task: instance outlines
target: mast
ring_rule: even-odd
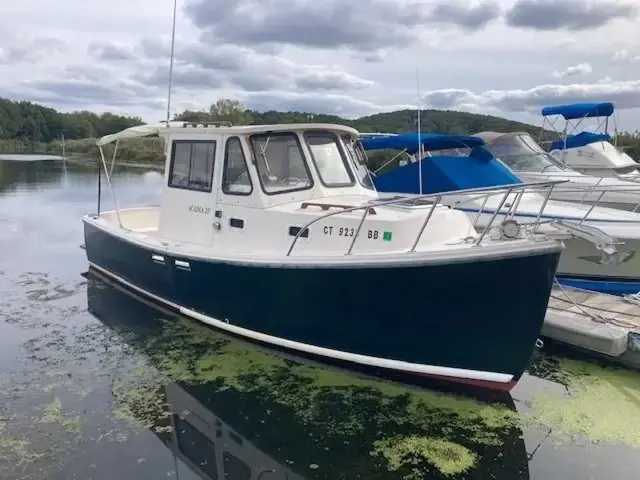
[[[167,103],[166,120],[167,126],[169,125],[170,117],[171,98],[174,57],[175,38],[176,24],[177,0],[174,0],[173,17],[172,34],[171,41],[170,58],[169,71],[168,88]]]

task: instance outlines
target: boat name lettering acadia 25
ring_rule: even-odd
[[[197,205],[190,205],[188,209],[190,213],[191,212],[194,213],[209,214],[211,210],[211,208],[209,207],[205,207]]]

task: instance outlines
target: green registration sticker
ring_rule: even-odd
[[[385,231],[383,234],[383,241],[391,241],[392,239],[392,232],[390,231]]]

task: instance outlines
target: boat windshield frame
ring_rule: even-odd
[[[355,176],[348,159],[348,154],[346,151],[346,147],[340,140],[339,136],[334,132],[327,130],[306,130],[301,133],[319,178],[322,185],[328,188],[334,188],[351,187],[355,185]],[[314,137],[329,140],[328,145],[334,145],[336,149],[331,158],[327,157],[323,159],[319,158],[318,152],[310,142]],[[327,177],[332,167],[336,167],[340,170],[339,174],[346,176],[344,181],[336,181]],[[339,171],[334,169],[335,174]]]
[[[376,191],[374,183],[367,165],[368,158],[360,140],[345,133],[340,134],[341,143],[345,146],[345,151],[347,154],[351,161],[351,167],[355,172],[361,186],[370,190]]]
[[[263,192],[269,196],[313,189],[315,183],[298,132],[294,130],[276,131],[255,133],[248,136],[248,141],[257,175]],[[290,171],[292,155],[297,148],[295,155],[300,159],[306,178],[291,176],[289,171],[286,176],[279,177],[272,174],[267,151],[270,142],[274,139],[284,139],[289,141],[286,146],[286,154],[288,161],[287,170]],[[295,180],[297,184],[290,183]]]
[[[529,134],[519,133],[520,134],[505,135],[488,144],[487,147],[495,158],[499,160],[516,173],[536,173],[559,172],[571,172],[572,169],[559,160],[554,158],[539,145]],[[506,154],[496,151],[496,147],[509,147],[517,152]]]

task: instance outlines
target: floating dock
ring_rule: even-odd
[[[634,369],[640,369],[640,296],[621,297],[557,285],[552,290],[545,320],[542,330],[542,336],[584,350]]]

